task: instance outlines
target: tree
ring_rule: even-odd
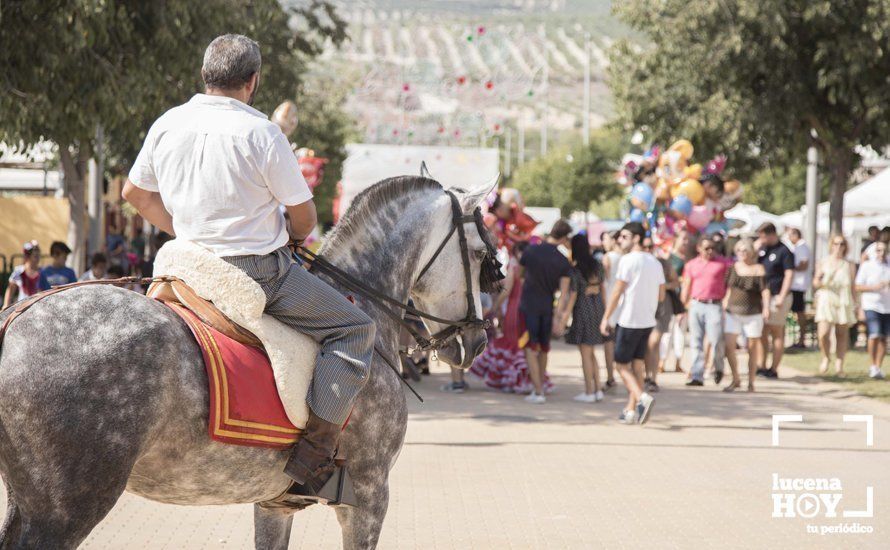
[[[790,159],[802,159],[809,144],[817,146],[830,175],[831,226],[836,232],[842,228],[844,191],[858,160],[855,147],[867,144],[878,150],[890,143],[890,86],[886,85],[890,67],[890,7],[885,0],[851,0],[843,3],[826,0],[663,0],[659,1],[629,0],[616,9],[619,16],[636,30],[645,34],[650,43],[641,50],[624,41],[613,50],[610,75],[619,115],[627,126],[643,129],[650,140],[668,142],[681,136],[691,140],[697,148],[696,156],[703,159],[719,151],[730,155],[729,165],[742,178],[762,166],[790,164]]]
[[[336,194],[336,184],[341,180],[343,164],[346,158],[345,143],[358,137],[357,132],[352,119],[342,109],[342,104],[345,99],[345,89],[339,89],[329,79],[320,79],[302,83],[296,102],[299,110],[299,126],[291,138],[301,147],[308,147],[314,150],[317,156],[327,158],[323,181],[313,191],[320,226],[333,221],[332,204]]]
[[[577,210],[587,211],[592,203],[613,197],[620,192],[614,175],[624,149],[621,141],[609,133],[601,132],[593,136],[589,146],[577,145],[564,145],[556,147],[545,156],[533,160],[517,168],[510,184],[521,192],[526,205],[559,207],[564,217]]]
[[[263,58],[263,77],[255,106],[269,113],[281,100],[294,97],[307,61],[320,52],[327,37],[338,45],[345,37],[345,24],[327,3],[314,1],[304,8],[286,10],[275,0],[170,0],[163,2],[80,0],[44,1],[22,0],[3,3],[0,19],[0,66],[5,67],[0,80],[0,140],[24,149],[42,140],[57,142],[71,217],[69,240],[74,252],[72,257],[78,267],[84,260],[85,222],[84,180],[97,126],[103,126],[109,160],[125,166],[133,159],[151,122],[169,107],[185,102],[191,95],[203,89],[199,72],[204,49],[214,37],[229,32],[243,33],[260,41]],[[293,17],[301,31],[296,34],[287,23]]]
[[[806,189],[806,164],[798,162],[782,167],[772,167],[764,168],[754,173],[746,182],[742,199],[744,202],[756,205],[765,211],[776,213],[782,213],[800,209]],[[828,196],[829,186],[829,179],[825,174],[820,172],[819,182],[820,190],[819,201],[826,200]]]

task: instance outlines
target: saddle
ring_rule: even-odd
[[[157,280],[150,285],[146,293],[147,296],[168,304],[178,304],[193,313],[200,321],[239,343],[263,349],[263,344],[256,335],[232,321],[211,302],[202,298],[184,281],[178,278],[171,277],[163,280]]]

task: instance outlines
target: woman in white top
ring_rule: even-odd
[[[849,339],[849,326],[856,324],[855,303],[853,286],[856,270],[855,265],[845,259],[848,251],[847,240],[841,235],[834,235],[830,241],[830,255],[817,264],[813,283],[815,308],[815,318],[818,328],[818,339],[822,358],[819,370],[820,374],[827,374],[830,358],[831,333],[833,328],[835,335],[835,374],[840,377],[844,376],[844,361]]]

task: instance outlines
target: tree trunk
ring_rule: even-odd
[[[78,275],[86,269],[87,258],[86,245],[87,211],[86,207],[85,180],[89,155],[89,148],[85,146],[67,145],[60,145],[60,158],[64,174],[65,195],[69,202],[69,223],[67,240],[72,252],[69,258],[68,264]]]
[[[855,157],[855,152],[849,149],[841,147],[828,150],[826,161],[829,165],[830,178],[831,178],[829,199],[830,203],[829,215],[830,223],[830,230],[832,234],[842,234],[843,228],[844,206],[844,197]]]

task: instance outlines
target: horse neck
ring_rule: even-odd
[[[447,231],[443,203],[421,199],[398,211],[391,209],[367,217],[360,230],[354,231],[345,238],[336,238],[322,247],[321,252],[330,262],[375,290],[402,303],[407,303],[412,286],[420,268],[432,255]],[[365,311],[376,321],[390,321],[377,308],[365,306]],[[330,282],[347,294],[352,294],[349,290],[335,281]],[[400,315],[404,313],[395,306],[386,306]],[[368,303],[360,297],[355,297],[360,301]]]

